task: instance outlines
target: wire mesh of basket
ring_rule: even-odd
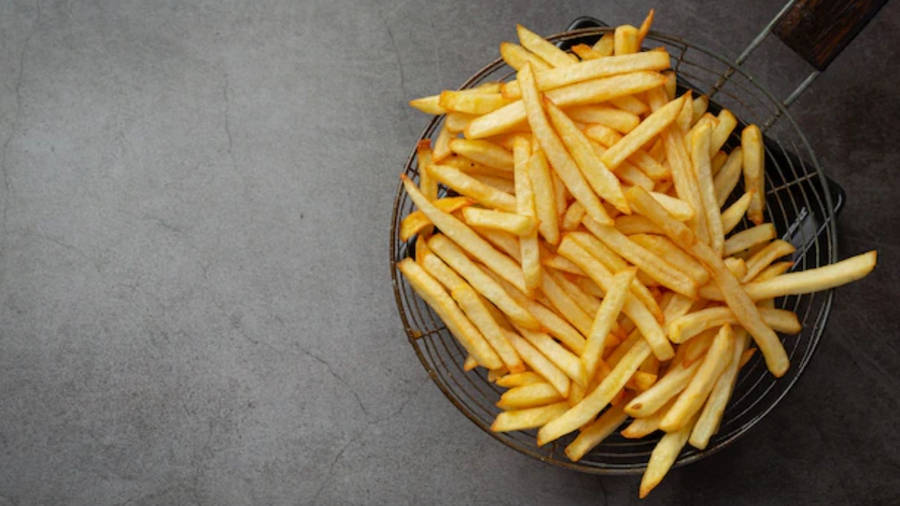
[[[740,130],[748,123],[756,123],[765,129],[766,173],[766,219],[775,225],[779,235],[796,246],[792,270],[805,270],[837,261],[835,217],[844,197],[841,189],[826,179],[809,144],[781,102],[730,60],[682,39],[651,31],[643,44],[647,47],[665,47],[671,56],[681,93],[688,89],[710,96],[710,112],[717,113],[722,106],[731,110],[740,121],[726,144],[727,151],[740,144]],[[407,243],[400,241],[398,233],[402,219],[415,209],[399,184],[391,220],[390,243],[391,274],[399,313],[412,348],[436,385],[465,416],[493,437],[508,446],[547,463],[595,474],[625,474],[642,472],[661,433],[657,432],[641,439],[626,439],[615,433],[577,462],[570,462],[562,451],[574,436],[570,435],[539,448],[535,441],[535,431],[492,433],[489,427],[500,410],[495,405],[503,390],[487,380],[487,372],[481,368],[468,372],[462,371],[466,353],[435,314],[417,295],[397,271],[396,263],[413,254],[415,237]],[[686,447],[679,456],[675,466],[695,461],[723,449],[751,428],[778,404],[798,379],[817,347],[830,311],[832,291],[778,298],[775,306],[796,312],[804,328],[800,334],[780,336],[792,363],[785,376],[777,380],[767,370],[758,352],[742,370],[718,431],[704,451]],[[501,81],[514,77],[514,71],[499,59],[482,68],[459,88],[466,89],[488,81]],[[579,42],[591,42],[612,29],[603,26],[564,32],[547,38],[563,47]],[[414,182],[419,177],[414,149],[406,163],[405,172]],[[443,117],[435,117],[423,131],[420,139],[430,138],[438,132]],[[743,193],[739,185],[732,198]],[[748,227],[746,219],[736,230]]]

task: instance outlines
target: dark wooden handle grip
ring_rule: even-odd
[[[875,15],[888,0],[798,0],[780,19],[773,30],[776,35],[793,50],[818,70],[824,70],[831,62],[851,41]]]

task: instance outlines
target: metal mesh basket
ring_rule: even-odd
[[[742,122],[725,145],[729,149],[740,144],[739,134],[745,123],[757,123],[766,130],[766,213],[781,237],[797,246],[793,270],[813,268],[837,261],[837,245],[834,218],[843,198],[842,190],[826,180],[811,148],[782,103],[733,63],[707,50],[673,36],[651,32],[645,40],[646,47],[664,46],[672,57],[672,67],[677,71],[679,87],[710,95],[710,112],[726,107]],[[390,261],[398,309],[411,346],[434,382],[452,403],[473,422],[503,444],[543,461],[570,469],[599,474],[625,474],[642,472],[661,433],[657,432],[639,440],[628,440],[615,433],[578,462],[570,462],[562,451],[574,436],[570,435],[540,448],[535,443],[535,430],[493,434],[488,428],[499,411],[495,404],[503,390],[487,381],[485,370],[462,371],[466,353],[430,308],[418,297],[396,269],[397,262],[413,253],[413,241],[401,243],[398,232],[401,220],[415,209],[405,193],[398,185],[391,226]],[[804,328],[798,336],[780,336],[792,363],[786,375],[778,380],[769,374],[759,353],[742,369],[731,400],[723,416],[720,429],[703,452],[687,446],[679,456],[675,466],[690,463],[722,449],[751,428],[776,406],[797,380],[816,349],[830,311],[833,293],[829,292],[778,298],[775,306],[796,312]],[[465,89],[487,81],[508,80],[515,72],[499,59],[480,70],[460,87]],[[564,32],[548,38],[565,48],[576,42],[591,42],[612,28],[596,27]],[[418,177],[414,150],[407,161],[405,173],[415,181]],[[425,129],[420,138],[429,138],[438,131],[442,117],[436,117]],[[736,230],[747,227],[746,219]]]

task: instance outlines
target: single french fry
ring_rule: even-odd
[[[666,237],[661,235],[641,234],[630,235],[629,239],[650,251],[659,257],[664,259],[674,267],[688,276],[695,282],[697,286],[701,286],[709,280],[709,275],[703,265],[676,245]]]
[[[520,335],[516,332],[506,331],[507,340],[512,344],[521,358],[532,370],[540,375],[545,379],[547,383],[551,384],[562,397],[567,397],[570,389],[571,382],[564,372],[557,367]]]
[[[616,108],[603,105],[585,105],[570,108],[566,110],[566,114],[573,120],[583,123],[590,124],[598,124],[612,129],[622,133],[627,133],[634,129],[640,122],[640,118],[635,114]]]
[[[551,244],[557,244],[559,240],[558,216],[556,210],[556,203],[550,171],[543,153],[539,148],[532,153],[527,165],[527,174],[531,183],[531,188],[534,193],[534,201],[536,217],[538,221],[538,232]]]
[[[644,39],[648,33],[650,29],[654,19],[655,10],[651,8],[648,13],[646,17],[643,21],[638,31],[637,40],[637,46],[639,51]]]
[[[666,81],[664,85],[664,89],[666,93],[668,100],[673,100],[677,92],[677,78],[673,70],[669,70],[662,73],[666,76]],[[686,93],[686,102],[690,97]],[[661,50],[664,48],[660,47],[659,49]]]
[[[615,206],[618,210],[626,214],[630,214],[620,183],[614,174],[600,161],[588,139],[578,128],[573,121],[551,102],[547,101],[545,105],[551,122],[581,173],[598,195]],[[570,185],[569,190],[578,198]],[[584,201],[578,200],[584,206]],[[590,210],[585,206],[585,212]],[[593,212],[591,216],[597,216]],[[607,218],[611,225],[611,219]]]
[[[634,214],[629,216],[620,216],[615,219],[615,227],[621,232],[627,235],[642,234],[654,234],[661,235],[665,233],[656,225],[644,216]]]
[[[439,95],[432,95],[411,100],[407,103],[412,107],[425,113],[434,115],[443,114],[447,111],[439,105]]]
[[[570,273],[579,276],[585,276],[585,273],[576,265],[567,259],[555,253],[548,253],[546,254],[542,254],[542,260],[541,258],[542,265],[564,272]]]
[[[656,357],[661,360],[667,360],[673,356],[674,352],[667,338],[662,335],[662,329],[657,320],[647,307],[632,294],[628,296],[623,311],[628,317],[640,330],[644,338],[651,346]],[[612,274],[600,261],[595,258],[574,240],[566,236],[560,244],[558,253],[572,261],[588,274],[603,290],[608,292],[612,282]]]
[[[431,224],[430,220],[421,211],[417,210],[406,216],[401,222],[399,235],[401,240],[405,242]],[[452,213],[474,203],[473,200],[467,197],[445,197],[445,198],[434,200],[434,205],[445,212]]]
[[[581,427],[608,405],[613,398],[624,386],[627,381],[651,352],[649,345],[643,340],[638,339],[608,375],[605,376],[598,386],[579,403],[568,410],[562,415],[543,426],[538,432],[537,444],[541,446]]]
[[[596,373],[598,364],[602,357],[606,339],[615,324],[619,314],[623,308],[633,280],[636,273],[635,269],[628,269],[614,275],[609,290],[606,291],[606,295],[595,314],[581,359],[588,378],[594,377]]]
[[[677,116],[675,122],[682,131],[689,131],[693,110],[693,99],[691,90],[689,90],[684,94],[685,98],[682,107]],[[674,95],[670,95],[670,100]]]
[[[557,283],[575,302],[587,315],[594,315],[600,306],[601,302],[599,298],[585,292],[576,284],[560,273],[549,270],[544,274],[552,276]]]
[[[755,192],[751,198],[750,206],[747,213],[750,220],[757,224],[762,223],[764,219],[763,214],[765,203],[764,163],[765,157],[761,131],[756,125],[750,125],[743,130],[741,135],[742,157],[745,187],[746,190],[754,190]]]
[[[711,134],[709,149],[709,156],[712,157],[719,151],[727,140],[731,133],[737,125],[737,121],[734,115],[727,109],[722,109],[717,117],[718,121]]]
[[[492,175],[470,174],[472,178],[498,191],[509,194],[514,194],[515,190],[514,180]]]
[[[727,366],[730,359],[735,342],[734,336],[730,324],[725,324],[719,331],[707,353],[705,358],[687,386],[660,422],[660,429],[669,432],[680,430],[698,413],[714,385],[716,380]]]
[[[731,309],[726,306],[716,306],[707,308],[687,314],[668,322],[666,328],[669,338],[675,343],[681,343],[708,329],[728,324],[737,325],[737,320]],[[792,334],[798,333],[802,328],[795,313],[786,310],[770,308],[759,308],[760,315],[765,323],[777,331]]]
[[[512,388],[503,393],[495,406],[505,410],[522,409],[545,405],[562,400],[562,397],[556,389],[550,384],[546,382],[540,382]]]
[[[636,27],[629,25],[619,25],[614,32],[614,51],[615,55],[625,55],[640,52],[638,36],[639,31]]]
[[[495,369],[503,366],[501,360],[478,330],[469,320],[447,293],[442,286],[414,261],[407,258],[398,263],[397,267],[420,297],[435,311],[451,332],[463,346],[476,360],[480,364],[490,369]]]
[[[510,388],[544,381],[543,377],[532,371],[523,371],[525,372],[509,373],[497,379],[495,383],[499,386],[506,388]]]
[[[469,175],[485,175],[499,177],[512,178],[512,173],[505,170],[487,166],[470,159],[454,154],[451,151],[451,155],[441,160],[440,164],[454,167]]]
[[[634,96],[634,93],[638,93],[637,91],[633,91],[628,94],[625,94],[607,99],[610,103],[616,107],[640,116],[646,113],[650,110],[646,104]],[[665,77],[660,75],[661,78],[657,85],[657,86],[665,84]]]
[[[574,53],[583,61],[587,60],[591,60],[601,58],[605,56],[600,53],[596,51],[590,46],[586,44],[575,44],[569,49]]]
[[[439,164],[433,164],[428,167],[429,173],[439,182],[451,188],[458,193],[468,197],[488,207],[510,212],[515,212],[515,196],[502,192],[453,167]]]
[[[519,372],[524,371],[525,367],[515,351],[506,339],[503,330],[496,322],[473,288],[467,284],[459,284],[451,289],[451,296],[482,334],[501,359],[503,363],[510,372]]]
[[[697,130],[705,126],[714,129],[716,126],[718,121],[716,117],[711,114],[712,113],[707,112],[693,125],[691,129],[685,132],[685,141],[688,145],[688,150],[690,150],[690,142]]]
[[[524,236],[536,231],[537,224],[533,218],[517,214],[498,211],[474,207],[467,207],[462,210],[465,221],[471,226],[501,230],[519,236]]]
[[[661,85],[665,79],[656,71],[639,71],[630,73],[594,79],[565,86],[547,91],[546,96],[558,106],[563,108],[571,106],[597,103],[640,92]],[[466,139],[475,139],[488,137],[513,130],[526,124],[526,113],[524,104],[520,99],[473,120],[464,131]],[[522,81],[518,81],[520,88]],[[629,111],[634,112],[633,107]]]
[[[553,185],[556,207],[556,213],[558,218],[561,219],[564,214],[571,199],[571,195],[557,173],[555,171],[551,171],[551,177]]]
[[[717,175],[728,159],[729,154],[725,152],[720,150],[713,155],[711,159],[711,169],[713,177]]]
[[[741,148],[737,146],[728,156],[726,161],[721,169],[715,176],[713,184],[717,203],[720,208],[724,205],[728,197],[732,192],[736,186],[742,172],[743,156]]]
[[[727,367],[717,379],[691,433],[689,443],[700,450],[705,449],[712,435],[716,432],[728,401],[732,393],[740,366],[742,356],[749,342],[749,338],[743,329],[737,328],[735,332],[735,344],[732,350],[732,355]]]
[[[727,234],[733,230],[741,220],[747,210],[748,209],[754,192],[752,191],[744,194],[727,209],[721,213],[723,225],[723,233]]]
[[[517,44],[503,41],[500,45],[500,51],[501,57],[509,66],[518,71],[527,63],[531,63],[534,68],[540,70],[552,68],[549,64],[538,56]]]
[[[532,331],[519,327],[516,328],[526,340],[546,357],[551,362],[568,376],[571,380],[580,385],[585,386],[587,383],[587,378],[582,364],[578,357],[567,350],[545,333]]]
[[[604,56],[612,56],[614,49],[614,37],[613,33],[608,33],[603,34],[598,41],[591,47],[596,51]]]
[[[636,418],[648,417],[657,412],[676,397],[688,384],[700,365],[700,361],[687,365],[680,361],[674,361],[667,372],[651,387],[638,395],[625,406],[625,412]]]
[[[618,405],[611,407],[602,414],[596,420],[586,427],[582,429],[577,437],[565,448],[565,452],[568,458],[574,462],[579,460],[592,449],[599,444],[610,435],[626,420],[627,416],[622,409],[623,403]]]
[[[736,257],[728,257],[723,260],[726,266],[731,273],[738,279],[742,279],[747,272],[747,268],[746,264],[743,259]]]
[[[729,256],[771,240],[776,237],[776,231],[774,225],[770,223],[765,223],[736,233],[727,239],[724,244],[724,255]]]
[[[491,426],[492,432],[505,432],[531,429],[539,427],[562,414],[568,409],[569,405],[567,402],[563,401],[552,404],[523,409],[504,411],[499,414]]]
[[[521,25],[517,25],[516,27],[519,40],[523,47],[529,50],[554,67],[563,67],[579,62],[576,57],[560,49],[539,35]]]
[[[641,124],[626,135],[618,142],[607,150],[601,160],[609,167],[614,168],[672,123],[677,115],[684,101],[683,97],[672,101],[651,114]]]
[[[742,283],[747,283],[755,277],[764,269],[769,266],[772,262],[778,258],[794,253],[796,249],[793,245],[781,239],[772,242],[747,260],[747,272],[741,279]]]
[[[590,332],[592,320],[590,316],[582,310],[566,291],[559,285],[553,277],[543,273],[541,281],[541,289],[545,296],[549,299],[551,303],[563,317],[584,335],[588,335]]]
[[[626,192],[626,196],[637,212],[646,216],[663,229],[669,237],[700,261],[705,264],[728,305],[732,310],[741,326],[751,334],[764,356],[769,370],[777,377],[781,377],[786,371],[789,365],[789,360],[783,346],[774,331],[763,322],[758,310],[745,290],[719,257],[705,244],[695,241],[689,229],[669,216],[646,191],[638,187],[633,187]]]
[[[505,105],[509,103],[509,99],[503,97],[502,93],[468,93],[466,91],[443,90],[439,97],[439,104],[444,110],[472,114],[485,114]]]
[[[754,282],[762,282],[776,277],[786,272],[794,266],[794,262],[790,261],[783,261],[774,263],[764,269],[751,280]]]
[[[695,175],[697,179],[703,215],[703,219],[705,219],[709,236],[709,244],[713,251],[721,256],[724,245],[724,237],[721,216],[715,194],[711,172],[709,146],[712,132],[709,128],[704,126],[695,133],[691,145],[691,154]]]
[[[532,69],[527,64],[518,74],[518,80],[522,88],[523,96],[523,101],[527,110],[527,119],[537,141],[546,154],[554,170],[572,194],[585,207],[586,213],[601,223],[612,223],[597,197],[584,179],[575,162],[569,154],[558,136],[551,127],[542,107],[538,92],[535,87]]]
[[[691,122],[692,127],[704,114],[708,106],[708,97],[704,94],[693,99],[693,103],[692,104],[693,110]]]
[[[585,214],[585,210],[579,201],[574,201],[569,207],[563,217],[562,224],[562,229],[568,231],[575,230],[580,225],[581,221]]]
[[[456,134],[450,131],[447,126],[446,122],[443,123],[434,144],[432,155],[432,163],[439,163],[452,154],[449,145],[452,139],[456,138]]]
[[[417,164],[419,175],[419,185],[422,192],[431,202],[437,200],[437,183],[427,171],[427,167],[431,164],[432,156],[431,144],[429,139],[423,139],[418,142],[416,148]]]
[[[476,359],[472,355],[468,355],[464,362],[463,367],[464,372],[469,372],[473,370],[478,367],[478,363]]]
[[[453,133],[457,133],[462,132],[471,120],[478,116],[477,115],[455,111],[447,113],[445,120],[448,130]]]
[[[514,179],[517,214],[536,220],[537,216],[533,186],[528,170],[530,161],[530,143],[526,138],[519,136],[514,139],[513,153],[514,157]],[[522,236],[519,241],[521,262],[526,288],[529,293],[540,285],[541,267],[540,251],[537,232],[536,228],[528,234]]]
[[[656,281],[672,290],[692,298],[696,296],[697,285],[692,279],[663,260],[650,251],[632,241],[613,226],[597,225],[587,227],[612,250],[636,266]]]
[[[649,493],[662,479],[674,463],[682,449],[686,443],[690,435],[693,424],[693,420],[677,431],[666,433],[657,444],[652,452],[646,469],[642,477],[639,492],[639,498],[645,498]]]
[[[638,418],[634,418],[630,424],[621,431],[621,435],[626,438],[632,439],[636,439],[644,437],[654,432],[659,429],[659,422],[677,398],[674,397],[655,412],[645,417]]]
[[[680,199],[662,193],[650,191],[652,197],[669,212],[672,217],[680,221],[686,221],[695,217],[696,213],[694,209],[686,202]]]
[[[454,139],[449,144],[451,151],[476,162],[502,171],[511,173],[513,170],[513,157],[511,153],[500,146],[486,140]]]
[[[521,262],[519,239],[514,235],[500,230],[485,228],[473,227],[473,230],[493,245],[508,255],[517,262]]]
[[[676,126],[662,131],[662,136],[666,152],[666,157],[670,165],[674,186],[678,197],[686,202],[696,211],[702,210],[702,203],[696,177],[695,177],[688,152],[685,146],[683,132]],[[709,235],[706,225],[706,221],[699,212],[688,223],[691,228],[697,235],[700,240],[708,240]]]

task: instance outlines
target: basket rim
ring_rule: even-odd
[[[396,265],[398,261],[399,224],[401,200],[404,190],[401,180],[396,187],[391,222],[389,257],[392,285],[399,314],[409,342],[420,362],[433,382],[450,402],[464,415],[484,432],[508,447],[545,463],[566,469],[597,475],[633,475],[642,473],[647,466],[607,467],[596,467],[557,458],[543,454],[490,430],[490,426],[459,400],[444,381],[439,380],[437,373],[428,362],[418,341],[420,337],[412,327],[404,308],[400,279]],[[689,42],[678,36],[651,30],[646,38],[697,50],[725,65],[729,71],[741,75],[777,107],[781,119],[788,121],[798,136],[818,180],[827,213],[826,224],[829,229],[829,263],[836,262],[838,255],[837,230],[833,203],[824,172],[808,140],[786,107],[772,93],[749,74],[730,60],[703,46]],[[784,390],[739,430],[726,439],[718,441],[706,449],[687,455],[680,453],[673,465],[673,469],[698,461],[715,454],[728,447],[748,432],[774,409],[794,387],[817,349],[831,312],[834,290],[830,289],[819,293],[824,298],[820,318],[809,338],[809,351],[802,356],[799,362],[790,366],[796,370],[795,375],[778,381],[788,381]],[[561,32],[545,38],[549,41],[558,42],[581,37],[612,32],[615,27],[591,27]],[[494,71],[506,63],[500,57],[484,66],[468,78],[458,89],[465,89],[470,87],[486,74]],[[436,115],[428,123],[420,134],[417,140],[428,139],[444,115]],[[404,174],[411,168],[416,157],[416,150],[413,146],[404,166]]]

